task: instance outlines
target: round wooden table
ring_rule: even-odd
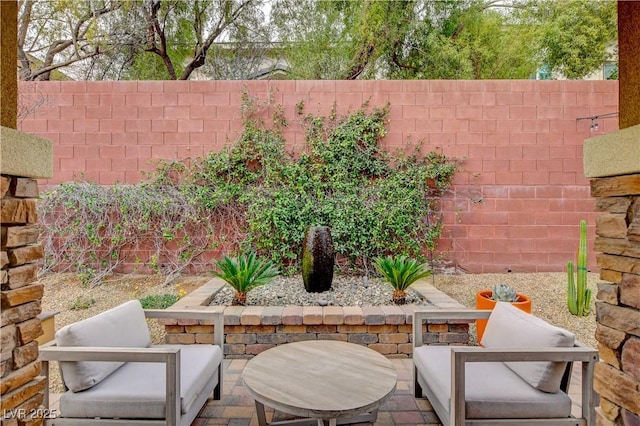
[[[299,424],[310,424],[310,418],[320,425],[324,424],[323,420],[329,420],[329,425],[375,421],[378,407],[391,396],[395,389],[397,380],[397,373],[389,360],[379,353],[361,345],[329,340],[310,340],[277,346],[259,354],[248,362],[242,374],[244,385],[248,392],[255,400],[258,419],[260,426],[267,425],[264,409],[264,405],[289,414],[306,418]]]

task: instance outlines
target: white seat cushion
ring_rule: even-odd
[[[132,300],[87,319],[65,326],[56,333],[56,344],[61,347],[120,347],[141,348],[148,347],[151,343],[150,336],[143,309],[139,300]],[[59,363],[63,380],[66,386],[72,391],[76,392],[88,389],[97,384],[121,366],[123,362],[89,362],[85,361],[77,362],[64,361]]]
[[[497,362],[487,363],[466,363],[465,403],[466,417],[477,419],[540,418],[569,417],[571,409],[571,400],[563,391],[553,394],[542,392],[531,386],[503,363]],[[433,391],[441,404],[449,410],[451,391],[451,346],[422,346],[414,348],[413,361],[420,375]]]
[[[62,395],[60,401],[61,417],[70,417],[91,418],[95,417],[132,419],[137,418],[161,419],[165,417],[165,394],[166,384],[164,363],[136,363],[128,362],[91,389],[75,393],[69,391]],[[197,396],[201,395],[207,385],[217,386],[218,376],[216,372],[222,361],[222,352],[218,346],[202,344],[200,345],[160,345],[160,347],[179,347],[181,358],[180,366],[181,370],[180,396],[182,414],[188,412]]]
[[[550,324],[541,319],[523,311],[506,302],[498,302],[489,317],[481,343],[484,347],[498,349],[525,349],[530,348],[534,349],[549,348],[570,347],[574,346],[575,336],[568,331]],[[566,366],[566,362],[507,362],[506,365],[535,388],[544,392],[554,393],[559,391],[561,382]]]

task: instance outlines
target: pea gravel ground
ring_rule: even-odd
[[[553,324],[567,329],[575,333],[578,339],[589,346],[598,347],[594,337],[596,324],[594,302],[597,284],[599,280],[598,274],[588,274],[588,286],[593,292],[591,313],[585,317],[576,317],[568,312],[566,300],[566,273],[510,273],[499,274],[435,275],[428,279],[437,288],[468,307],[475,307],[475,293],[499,283],[509,284],[519,292],[527,294],[532,300],[533,314]],[[163,285],[163,277],[131,274],[123,275],[114,275],[100,285],[92,287],[83,286],[73,274],[52,274],[42,277],[39,281],[44,283],[45,289],[42,305],[44,310],[50,310],[59,312],[56,318],[56,328],[84,319],[129,300],[143,297],[150,294],[189,292],[208,281],[210,276],[191,276],[181,277],[171,285]],[[347,285],[341,286],[345,293],[357,293],[360,305],[367,305],[367,294],[371,295],[371,299],[379,300],[385,290],[381,290],[375,279],[368,280],[367,285],[368,290],[364,292],[354,292],[354,277],[345,280]],[[163,328],[150,321],[153,342],[161,342],[163,338]],[[337,291],[333,296],[338,299],[349,300],[348,295]],[[52,391],[61,392],[60,384],[53,380]],[[275,290],[276,297],[281,299],[285,296],[281,291]]]

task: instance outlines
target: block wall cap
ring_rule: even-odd
[[[35,135],[25,133],[6,127],[0,127],[0,172],[3,174],[36,179],[50,179],[53,175],[53,149],[51,141]]]
[[[585,140],[583,150],[583,164],[584,174],[586,178],[595,178],[612,176],[616,176],[640,173],[640,125],[637,125],[600,136],[593,137]]]

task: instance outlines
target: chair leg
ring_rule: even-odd
[[[422,398],[423,396],[423,391],[418,381],[418,372],[416,367],[414,366],[413,376],[414,380],[413,379],[414,385],[414,397],[417,398]]]
[[[222,385],[223,377],[222,373],[223,365],[221,364],[218,368],[218,383],[214,389],[213,394],[213,399],[216,400],[221,400],[222,392]]]

